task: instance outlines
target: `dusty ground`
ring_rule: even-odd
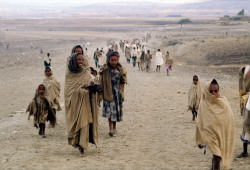
[[[202,151],[194,146],[195,122],[191,121],[191,113],[187,111],[187,94],[193,74],[199,74],[203,87],[210,79],[217,78],[221,87],[221,94],[227,97],[234,113],[236,128],[235,139],[236,143],[235,156],[242,151],[242,143],[239,138],[241,131],[242,122],[239,111],[239,99],[237,93],[238,86],[237,71],[240,66],[249,63],[247,47],[235,48],[234,53],[239,54],[240,49],[245,49],[247,54],[239,56],[242,63],[236,62],[224,63],[226,58],[210,65],[206,55],[213,50],[211,40],[218,44],[228,41],[230,46],[236,38],[242,45],[250,40],[245,36],[249,31],[249,23],[243,23],[240,28],[232,27],[222,27],[217,23],[212,23],[205,25],[195,25],[185,26],[181,33],[179,25],[168,25],[164,26],[150,25],[144,25],[144,32],[139,31],[135,32],[131,31],[130,26],[135,23],[131,21],[117,28],[114,32],[86,31],[71,31],[64,30],[48,30],[43,24],[49,21],[40,22],[39,31],[34,22],[34,29],[30,31],[25,30],[25,24],[21,26],[11,23],[12,29],[4,33],[5,39],[1,39],[0,56],[1,62],[0,67],[0,102],[0,169],[115,169],[210,169],[212,154],[208,151],[205,156]],[[101,117],[101,107],[99,115],[99,140],[102,147],[98,150],[91,144],[84,158],[80,158],[77,150],[67,144],[64,110],[58,113],[58,126],[54,129],[46,128],[47,138],[42,140],[37,134],[37,130],[32,125],[32,120],[28,121],[24,110],[33,97],[36,87],[43,79],[43,58],[49,51],[52,55],[52,66],[55,75],[61,82],[63,90],[64,82],[65,62],[74,44],[85,44],[90,41],[89,49],[92,54],[96,47],[106,47],[105,42],[108,38],[125,39],[144,36],[148,30],[154,36],[146,46],[153,51],[160,47],[165,51],[169,50],[175,59],[174,69],[168,77],[162,67],[161,73],[156,72],[152,61],[152,73],[140,72],[130,64],[127,64],[121,51],[121,61],[127,69],[129,83],[126,87],[124,107],[124,121],[118,124],[118,134],[111,139],[108,135],[108,124],[106,119]],[[235,158],[232,164],[232,169],[250,169],[250,158],[240,159]],[[171,41],[181,42],[174,46],[166,46]],[[216,48],[215,52],[225,54],[220,50],[228,47]],[[205,60],[200,65],[189,61]],[[225,29],[230,33],[230,37],[225,37]],[[5,44],[10,42],[10,49],[6,50]],[[199,54],[207,53],[200,57],[193,50],[198,50]],[[202,51],[206,45],[209,45],[209,50]],[[43,49],[44,53],[40,55],[40,49]],[[34,48],[29,48],[32,41]],[[127,29],[123,33],[120,28]],[[63,105],[63,96],[60,101]],[[163,38],[166,34],[171,36]],[[237,61],[234,56],[232,61]],[[95,62],[91,61],[91,66]]]

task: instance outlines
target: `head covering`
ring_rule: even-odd
[[[234,119],[232,111],[226,97],[222,96],[217,97],[210,93],[210,89],[211,81],[204,89],[201,100],[198,112],[198,115],[196,127],[196,145],[206,144],[213,155],[220,156],[222,159],[222,164],[225,170],[229,169],[231,163],[233,159],[234,153],[234,130],[235,128],[234,123]]]
[[[82,54],[74,53],[71,57],[69,61],[68,66],[69,71],[76,74],[77,73],[81,72],[82,70],[82,66],[80,69],[77,65],[77,56],[81,55]]]
[[[196,86],[193,81],[192,79],[192,83],[188,93],[188,107],[192,107],[191,108],[195,107],[196,112],[197,111],[199,107],[201,97],[202,93],[202,89],[199,76],[198,75],[194,75],[198,77],[198,81]]]

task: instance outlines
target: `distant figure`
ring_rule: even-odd
[[[27,107],[26,112],[29,112],[28,121],[33,114],[34,118],[34,127],[38,128],[39,126],[39,130],[38,134],[42,136],[42,138],[46,138],[45,131],[45,127],[46,121],[50,121],[50,124],[54,127],[56,123],[56,118],[52,108],[49,101],[49,97],[47,95],[46,89],[44,85],[42,84],[41,84],[37,87],[35,95],[33,99],[29,104],[28,109]]]
[[[138,68],[140,72],[140,70],[141,56],[141,50],[137,45],[137,56],[136,61],[138,64]]]
[[[118,51],[118,44],[115,44],[114,49],[114,51]]]
[[[172,70],[173,62],[173,58],[170,56],[168,51],[167,50],[165,63],[166,65],[167,76],[169,76],[169,71]]]
[[[129,46],[126,46],[125,49],[125,56],[127,60],[127,63],[130,63],[131,55],[131,51]]]
[[[240,158],[244,157],[248,157],[248,153],[247,148],[248,148],[248,144],[250,144],[250,94],[249,96],[250,88],[250,65],[248,66],[239,70],[244,73],[243,74],[243,76],[241,72],[240,75],[242,75],[242,77],[240,77],[239,85],[240,95],[240,103],[241,101],[240,107],[242,108],[240,108],[243,120],[243,127],[241,137],[241,139],[243,143],[243,152],[239,155],[236,157]]]
[[[220,163],[221,161],[225,170],[229,169],[234,156],[234,148],[235,140],[234,133],[235,127],[233,113],[226,97],[220,96],[219,85],[214,78],[205,88],[203,92],[201,100],[198,111],[198,116],[196,126],[196,145],[201,148],[206,145],[213,155],[212,164],[211,170],[220,170]]]
[[[44,63],[45,69],[47,67],[51,67],[51,64],[50,53],[47,53],[47,55],[48,56],[44,57]]]
[[[84,53],[84,58],[87,58],[89,63],[90,59],[91,60],[88,49],[86,47]]]
[[[188,92],[188,110],[192,110],[191,111],[193,115],[193,119],[192,120],[194,121],[198,114],[198,110],[199,106],[202,93],[202,89],[199,77],[196,75],[194,75],[193,78],[191,86]]]
[[[113,51],[112,46],[109,46],[108,52],[106,54],[106,63],[110,62],[108,60],[108,59],[111,54]]]
[[[155,63],[157,67],[156,68],[156,72],[159,71],[160,73],[160,66],[163,65],[163,56],[161,52],[160,53],[160,49],[158,49],[157,53],[156,51]]]
[[[147,54],[145,55],[145,59],[146,71],[149,72],[151,67],[151,63],[152,55],[150,52],[150,50],[147,50]]]
[[[102,50],[100,50],[97,54],[98,59],[99,63],[99,67],[98,65],[99,68],[104,66],[106,63],[107,59],[105,55],[104,56]]]
[[[140,67],[143,72],[145,69],[145,54],[146,56],[145,51],[142,51],[140,59],[141,61]]]
[[[99,67],[99,63],[98,59],[97,54],[99,51],[98,47],[94,53],[93,59],[95,60],[95,65],[97,69]]]
[[[136,65],[137,55],[137,51],[135,47],[133,47],[132,53],[131,51],[132,57],[133,67],[137,66]]]

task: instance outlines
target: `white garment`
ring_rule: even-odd
[[[156,52],[155,63],[157,65],[163,65],[163,56],[161,52]]]
[[[51,61],[51,60],[47,55],[45,58],[44,56],[44,61],[46,61],[49,65]]]
[[[249,112],[250,110],[250,93],[248,99],[246,106],[246,108]]]
[[[97,58],[99,59],[99,65],[102,66],[106,63],[106,55],[101,55]]]

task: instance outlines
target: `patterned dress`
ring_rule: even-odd
[[[118,122],[122,121],[123,117],[122,104],[122,98],[120,86],[121,73],[119,71],[115,70],[111,70],[111,82],[112,86],[113,100],[112,102],[109,102],[105,100],[103,100],[103,117],[110,118],[112,122],[113,121],[118,121]]]

